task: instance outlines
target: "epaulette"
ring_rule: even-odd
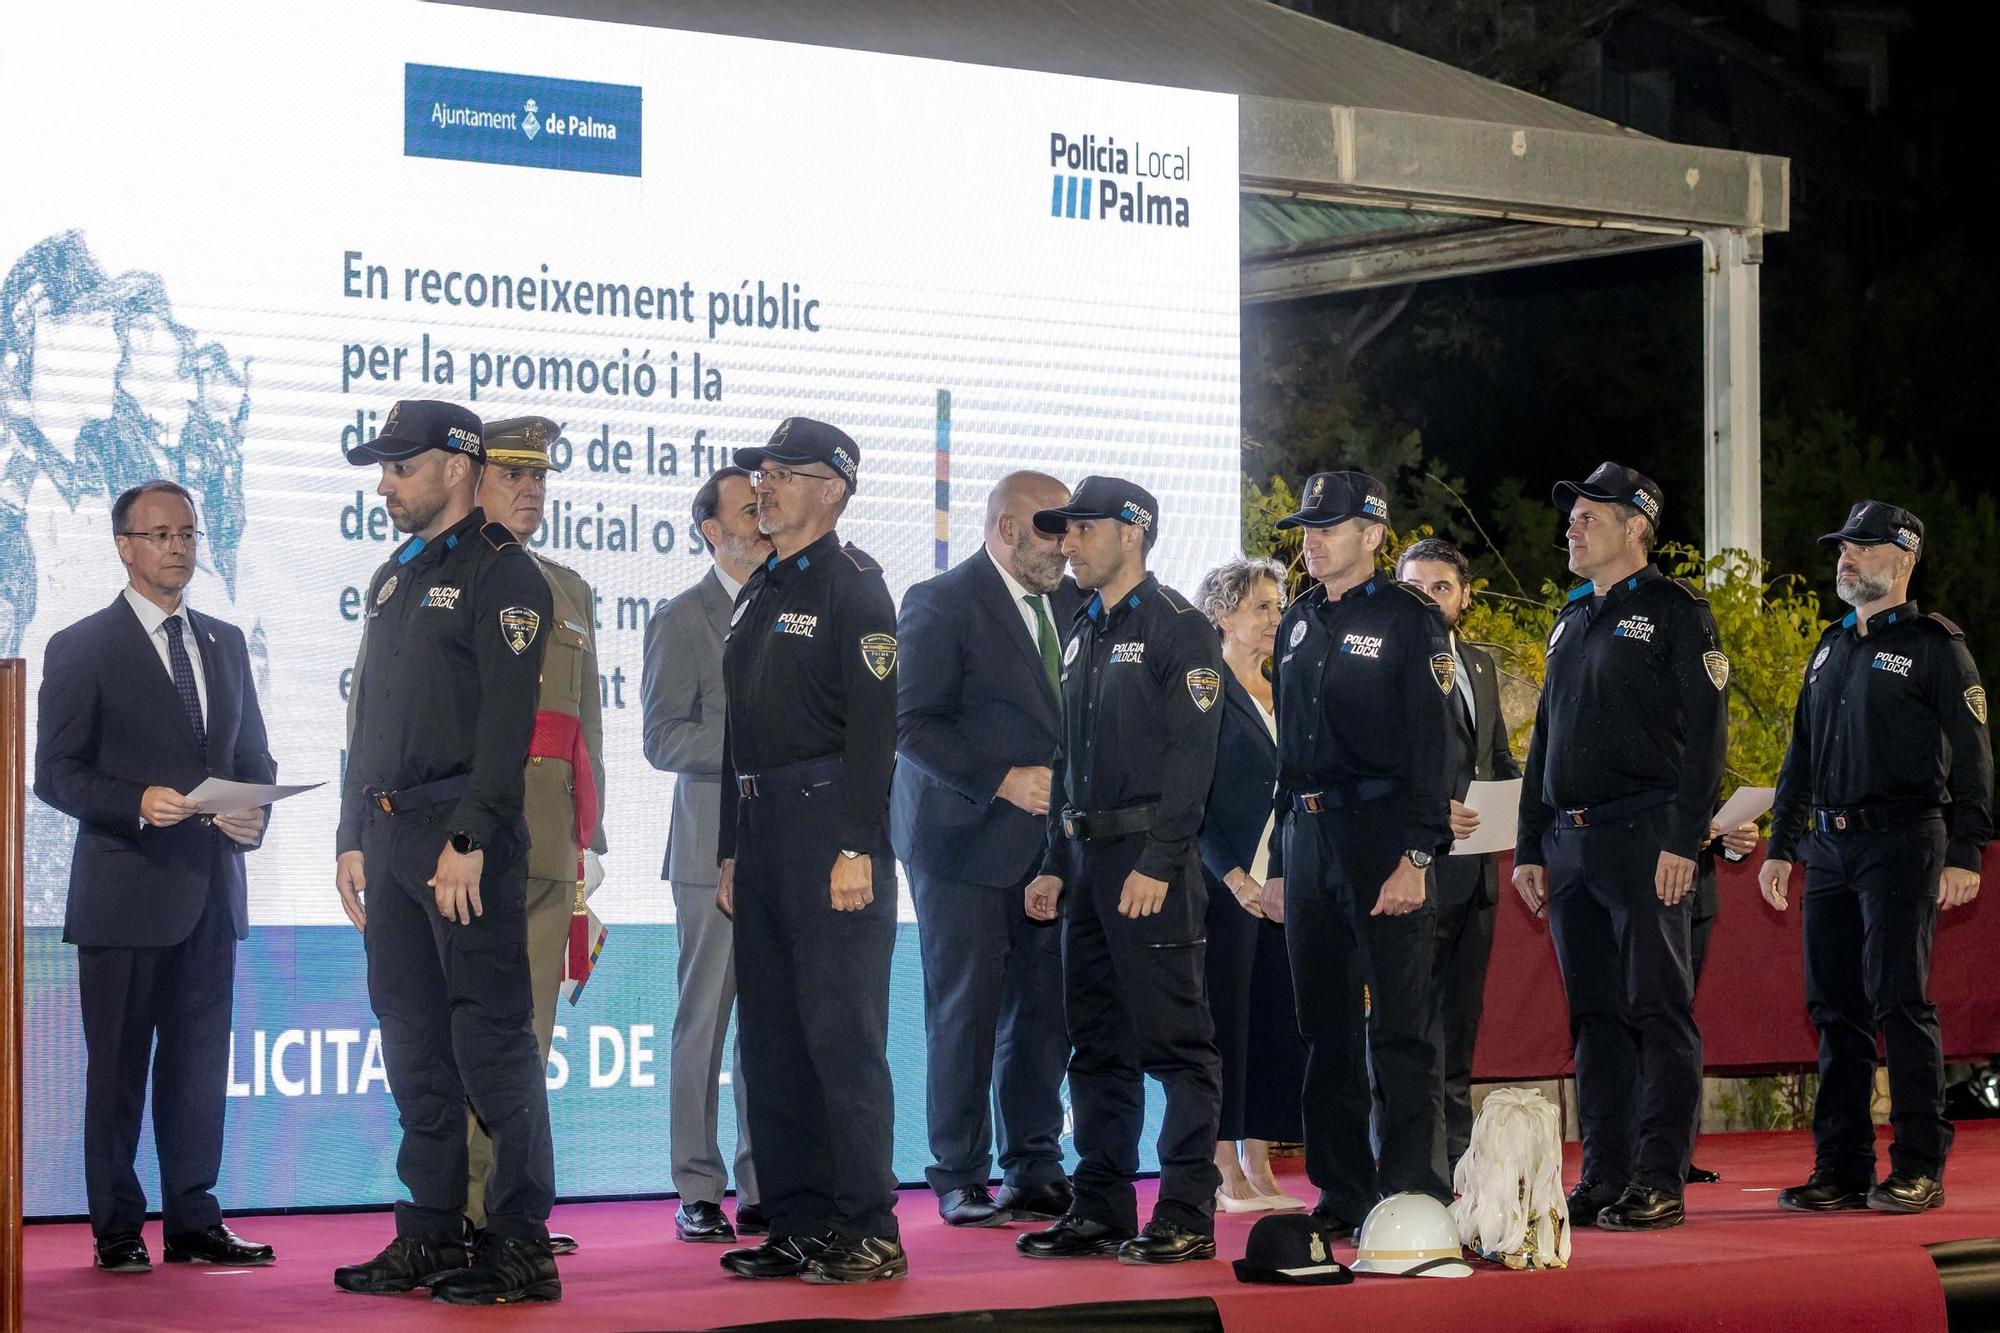
[[[1432,609],[1438,609],[1437,604],[1424,590],[1410,584],[1394,580],[1388,580],[1389,585],[1416,600],[1422,606]]]
[[[531,552],[541,565],[554,570],[581,579],[580,573],[572,567],[551,558],[539,552]]]
[[[1947,617],[1935,612],[1931,612],[1922,617],[1923,620],[1933,622],[1951,637],[1962,641],[1965,637],[1963,630]]]
[[[1707,599],[1704,593],[1694,584],[1689,580],[1676,576],[1665,580],[1679,589],[1697,602],[1706,603]]]
[[[1595,584],[1589,582],[1584,582],[1569,590],[1565,595],[1565,604],[1573,603],[1591,595]]]
[[[490,547],[497,551],[503,551],[511,547],[519,547],[520,543],[511,530],[498,521],[489,521],[482,526],[481,535]]]
[[[840,548],[858,570],[864,573],[881,573],[881,566],[865,553],[849,542]]]
[[[1180,614],[1204,614],[1174,589],[1159,583],[1156,588],[1161,598]]]

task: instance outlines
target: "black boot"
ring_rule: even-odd
[[[1816,1167],[1804,1185],[1782,1189],[1777,1200],[1781,1209],[1800,1212],[1826,1212],[1867,1209],[1872,1182],[1863,1180],[1844,1180],[1826,1169]]]
[[[1916,1175],[1897,1171],[1868,1193],[1866,1205],[1869,1209],[1888,1212],[1914,1213],[1940,1208],[1945,1204],[1941,1181],[1927,1175]]]
[[[471,1266],[442,1276],[430,1284],[434,1301],[463,1305],[498,1305],[537,1301],[555,1301],[561,1298],[561,1284],[554,1258],[546,1241],[536,1238],[496,1236],[488,1232],[481,1240]]]
[[[337,1289],[366,1294],[399,1294],[430,1286],[445,1275],[465,1269],[469,1256],[463,1236],[415,1235],[398,1235],[372,1261],[336,1268],[333,1279]]]
[[[834,1238],[829,1235],[795,1235],[771,1238],[756,1246],[729,1250],[720,1257],[721,1267],[733,1276],[754,1279],[801,1277]]]

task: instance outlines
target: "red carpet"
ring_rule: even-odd
[[[566,1297],[559,1305],[466,1311],[435,1306],[422,1297],[368,1298],[336,1292],[329,1281],[333,1266],[371,1255],[391,1234],[388,1213],[244,1218],[239,1230],[278,1247],[278,1266],[245,1272],[161,1265],[158,1224],[147,1229],[157,1268],[141,1278],[101,1275],[88,1268],[89,1237],[81,1225],[31,1226],[27,1233],[26,1307],[30,1329],[153,1330],[471,1329],[610,1330],[689,1328],[797,1318],[877,1318],[935,1312],[1208,1296],[1229,1328],[1264,1332],[1288,1328],[1503,1329],[1699,1329],[1770,1333],[1793,1329],[1918,1333],[1945,1327],[1940,1283],[1922,1245],[1949,1238],[2000,1237],[2000,1121],[1963,1125],[1949,1172],[1947,1208],[1911,1218],[1866,1213],[1802,1218],[1775,1209],[1774,1189],[1801,1180],[1810,1163],[1810,1140],[1803,1134],[1712,1136],[1703,1140],[1697,1160],[1724,1173],[1722,1185],[1690,1187],[1690,1225],[1658,1236],[1579,1232],[1572,1269],[1555,1273],[1513,1273],[1487,1268],[1464,1280],[1364,1278],[1343,1287],[1295,1289],[1239,1285],[1224,1261],[1151,1271],[1106,1261],[1037,1264],[1013,1256],[1013,1229],[967,1232],[942,1227],[926,1193],[906,1194],[900,1211],[913,1274],[905,1281],[851,1289],[728,1280],[715,1266],[719,1249],[673,1242],[669,1202],[574,1205],[558,1208],[555,1225],[580,1237],[582,1252],[563,1261]],[[1218,1218],[1218,1245],[1225,1260],[1239,1256],[1252,1219]]]

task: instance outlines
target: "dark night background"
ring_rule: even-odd
[[[1912,595],[1964,626],[1989,682],[2000,668],[2000,580],[1993,556],[2000,539],[1985,408],[1995,278],[1981,251],[1980,179],[1994,159],[1976,97],[1990,58],[1963,5],[1780,0],[1656,3],[1651,0],[1291,0],[1288,6],[1670,140],[1783,155],[1792,159],[1792,230],[1768,236],[1762,274],[1764,552],[1771,574],[1801,573],[1832,609],[1831,560],[1813,544],[1863,495],[1905,504],[1927,522],[1928,546]],[[1530,589],[1565,577],[1548,486],[1613,457],[1653,475],[1669,496],[1663,536],[1699,545],[1702,521],[1701,251],[1699,246],[1246,308],[1244,326],[1245,469],[1253,481],[1345,465],[1391,474],[1404,514],[1462,540],[1497,586],[1510,586],[1501,561]],[[1426,473],[1460,485],[1490,545]]]

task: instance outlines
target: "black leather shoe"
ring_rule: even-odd
[[[1622,1191],[1617,1187],[1590,1180],[1584,1180],[1571,1190],[1566,1198],[1572,1228],[1597,1226],[1600,1211],[1619,1200]]]
[[[906,1275],[908,1267],[906,1253],[897,1241],[881,1238],[842,1238],[835,1239],[820,1252],[800,1275],[805,1282],[817,1284],[853,1284],[901,1278]]]
[[[827,1249],[832,1237],[823,1235],[797,1235],[771,1238],[756,1246],[730,1250],[721,1255],[720,1264],[724,1270],[734,1276],[752,1279],[788,1278],[802,1276],[818,1256]]]
[[[1690,1163],[1685,1176],[1685,1182],[1691,1184],[1711,1184],[1720,1183],[1721,1179],[1719,1173]]]
[[[997,1205],[1017,1219],[1042,1219],[1055,1220],[1067,1214],[1073,1202],[1073,1189],[1067,1179],[1049,1183],[1034,1189],[1024,1191],[1003,1185],[996,1197]]]
[[[580,1248],[579,1244],[574,1237],[563,1233],[550,1232],[548,1242],[549,1249],[552,1255],[562,1256],[576,1253]]]
[[[947,1190],[939,1196],[939,1213],[946,1224],[956,1227],[990,1227],[1002,1225],[1011,1220],[1011,1214],[996,1203],[988,1187],[981,1184]]]
[[[1930,1176],[1895,1172],[1869,1192],[1865,1204],[1871,1210],[1900,1213],[1916,1213],[1943,1207],[1945,1200],[1941,1182]]]
[[[488,1235],[481,1240],[471,1266],[439,1276],[430,1286],[435,1302],[479,1306],[555,1301],[561,1299],[561,1284],[554,1258],[546,1241],[535,1238]]]
[[[97,1237],[94,1241],[94,1266],[99,1270],[112,1273],[129,1274],[150,1272],[152,1268],[149,1252],[141,1236],[137,1233],[126,1232]]]
[[[1817,1167],[1804,1185],[1784,1189],[1779,1193],[1778,1202],[1781,1209],[1798,1212],[1827,1212],[1864,1209],[1868,1207],[1872,1182],[1845,1180]]]
[[[1064,1216],[1047,1229],[1017,1236],[1016,1251],[1025,1257],[1041,1259],[1063,1259],[1115,1255],[1126,1241],[1133,1239],[1132,1235],[1084,1218]]]
[[[1640,1231],[1666,1229],[1682,1225],[1685,1220],[1683,1200],[1680,1196],[1637,1184],[1627,1186],[1617,1200],[1598,1213],[1597,1225],[1603,1229],[1618,1231]]]
[[[164,1258],[167,1263],[203,1263],[233,1267],[265,1266],[275,1262],[272,1246],[247,1241],[233,1233],[226,1225],[218,1223],[201,1232],[173,1234],[165,1238]]]
[[[704,1201],[682,1202],[675,1216],[675,1232],[680,1241],[692,1243],[734,1243],[736,1232],[718,1204]]]
[[[1117,1257],[1121,1263],[1158,1265],[1216,1258],[1216,1249],[1213,1235],[1192,1231],[1170,1221],[1157,1218],[1148,1222],[1139,1235],[1119,1247]]]
[[[1324,1239],[1335,1241],[1344,1241],[1352,1239],[1359,1229],[1357,1224],[1337,1217],[1325,1210],[1316,1207],[1309,1214]]]
[[[470,1257],[463,1236],[397,1236],[374,1258],[366,1263],[336,1268],[332,1279],[336,1287],[347,1291],[368,1294],[398,1294],[429,1286],[447,1274],[464,1269]]]
[[[764,1236],[769,1234],[769,1219],[756,1203],[745,1204],[739,1203],[735,1218],[735,1229],[738,1235],[747,1236]]]

